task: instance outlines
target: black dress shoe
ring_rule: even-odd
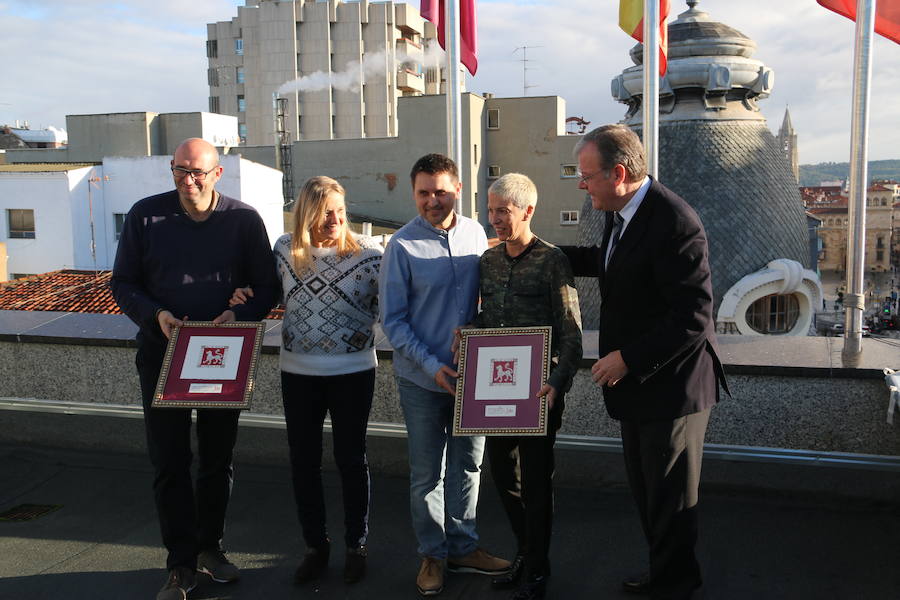
[[[524,557],[517,554],[514,559],[507,573],[493,578],[490,584],[496,589],[508,589],[516,586],[521,578],[524,568]]]
[[[294,583],[301,584],[319,578],[324,572],[328,565],[330,550],[330,545],[326,543],[325,545],[318,547],[312,547],[308,548],[303,559],[297,568],[294,575]]]
[[[651,587],[649,574],[645,573],[635,576],[626,578],[622,583],[623,590],[630,593],[638,594],[649,595]]]
[[[510,600],[541,600],[545,597],[547,584],[549,576],[545,575],[539,576],[530,576],[526,582],[524,583],[511,595]]]
[[[366,546],[362,545],[355,548],[348,549],[346,555],[344,573],[344,583],[351,584],[358,582],[365,576],[366,570],[366,566],[367,550]]]

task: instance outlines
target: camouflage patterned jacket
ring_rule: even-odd
[[[499,327],[552,326],[551,356],[559,362],[551,371],[548,383],[560,393],[568,392],[582,356],[581,318],[574,278],[568,260],[558,248],[536,237],[531,245],[521,254],[514,258],[507,255],[505,242],[483,253],[480,263],[481,312],[476,317],[475,325],[482,328]]]

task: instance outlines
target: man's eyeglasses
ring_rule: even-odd
[[[207,171],[197,170],[190,170],[179,167],[171,167],[171,171],[176,179],[181,180],[190,175],[195,182],[203,182],[208,174],[216,170],[219,166],[216,166]]]
[[[596,176],[608,170],[601,170],[596,172],[592,174],[586,175],[577,169],[576,174],[579,179],[581,183],[587,183],[591,179]]]

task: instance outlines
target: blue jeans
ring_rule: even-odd
[[[481,466],[485,441],[483,436],[452,437],[453,396],[446,393],[427,390],[405,379],[397,377],[398,389],[407,429],[410,472],[410,502],[413,527],[419,544],[419,555],[441,559],[463,556],[477,549],[476,514]]]

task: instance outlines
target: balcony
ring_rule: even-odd
[[[421,73],[417,73],[409,69],[401,67],[398,71],[397,78],[397,88],[404,92],[424,93],[425,85],[424,78]]]

